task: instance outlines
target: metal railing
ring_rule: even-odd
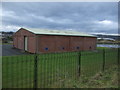
[[[102,50],[90,51],[72,52],[51,53],[41,54],[22,55],[14,56],[6,56],[2,57],[2,66],[3,84],[3,88],[47,88],[56,87],[56,86],[60,87],[64,86],[65,79],[66,80],[73,79],[77,80],[79,78],[86,77],[90,77],[94,75],[99,72],[103,71],[103,72],[112,65],[116,65],[119,63],[118,54],[118,49],[100,49]]]

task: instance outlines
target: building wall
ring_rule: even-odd
[[[38,51],[39,53],[44,52],[42,53],[49,52],[58,52],[73,51],[88,50],[95,50],[96,48],[96,38],[94,37],[88,37],[72,36],[57,36],[43,35],[39,35],[38,38]]]
[[[39,45],[38,50],[40,52],[59,52],[64,51],[62,52],[67,51],[69,51],[69,37],[63,36],[57,36],[43,35],[39,35],[38,40],[39,40],[38,43],[39,41],[38,45],[39,43],[38,47]]]
[[[73,37],[73,36],[69,39],[71,39],[70,42],[70,50],[73,51],[79,51],[85,49],[83,48],[84,42],[84,37]]]
[[[84,43],[83,47],[84,49],[82,50],[95,50],[96,48],[96,44],[97,38],[89,37],[84,37]]]
[[[24,36],[27,36],[28,38],[28,52],[35,53],[36,41],[35,35],[36,37],[36,35],[24,29],[21,29],[17,31],[13,36],[13,45],[14,47],[19,49],[24,50]]]
[[[33,37],[28,37],[28,51],[32,53],[35,53],[36,51],[36,40],[35,36]]]
[[[13,47],[18,48],[18,43],[17,42],[18,40],[16,36],[14,36],[13,39]]]
[[[56,36],[55,40],[56,38],[55,42],[56,40],[56,45],[55,43],[56,47],[55,45],[55,51],[58,52],[62,52],[69,51],[70,46],[69,48],[70,41],[69,40],[69,36]]]

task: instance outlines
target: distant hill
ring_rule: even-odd
[[[91,34],[97,36],[99,38],[103,38],[101,39],[108,38],[116,40],[120,40],[120,35],[111,35],[99,34]]]

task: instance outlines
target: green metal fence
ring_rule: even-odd
[[[90,51],[76,52],[68,52],[56,53],[38,54],[25,55],[13,56],[6,56],[2,57],[2,66],[3,84],[3,88],[51,88],[56,86],[60,86],[61,87],[65,85],[62,83],[71,78],[76,80],[79,78],[92,76],[101,71],[103,71],[110,67],[111,65],[118,64],[118,49],[105,49],[103,50]]]

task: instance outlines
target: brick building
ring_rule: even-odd
[[[31,53],[41,53],[56,52],[60,52],[73,51],[94,50],[96,49],[96,45],[97,37],[95,37],[95,36],[83,33],[70,31],[53,30],[49,30],[33,29],[34,28],[30,29],[20,28],[13,36],[13,45],[14,47],[19,49],[24,50]]]

